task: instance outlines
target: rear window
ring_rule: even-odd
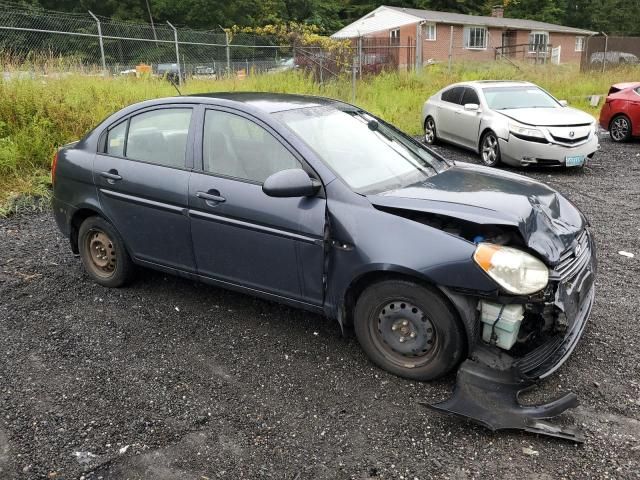
[[[610,95],[618,92],[622,90],[614,86],[611,86],[609,90],[608,95]]]

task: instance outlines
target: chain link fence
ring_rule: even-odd
[[[3,64],[37,66],[52,60],[67,66],[93,71],[102,70],[104,74],[119,75],[151,74],[172,76],[181,81],[186,75],[215,77],[224,74],[247,75],[254,73],[283,70],[295,67],[294,45],[283,44],[276,38],[238,33],[232,36],[222,28],[217,31],[199,31],[186,28],[175,28],[171,23],[156,25],[116,21],[91,14],[70,14],[30,8],[20,4],[0,2],[0,53]]]
[[[581,71],[602,71],[619,66],[640,64],[640,37],[598,35],[587,38],[581,59]]]

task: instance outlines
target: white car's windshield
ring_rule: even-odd
[[[377,193],[424,182],[431,176],[447,168],[447,164],[433,156],[416,142],[392,127],[362,111],[344,111],[331,106],[323,106],[298,109],[281,112],[274,114],[308,144],[328,166],[356,192],[366,194]]]
[[[540,88],[533,86],[515,86],[511,87],[487,87],[482,89],[487,103],[489,107],[494,110],[500,110],[526,108],[558,108],[560,105],[554,98]]]

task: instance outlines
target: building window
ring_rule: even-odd
[[[464,27],[464,47],[467,49],[487,49],[487,31],[486,27],[472,26],[470,27]]]
[[[585,43],[585,37],[583,36],[578,36],[576,37],[575,46],[575,50],[576,52],[580,52],[584,51]]]
[[[549,36],[547,32],[531,32],[529,36],[529,53],[546,52],[547,50],[547,46],[549,42]]]
[[[425,24],[424,33],[424,39],[428,41],[436,41],[436,24],[431,23],[433,24]]]
[[[399,29],[390,30],[390,43],[393,45],[398,45],[400,42],[400,29],[398,28]]]

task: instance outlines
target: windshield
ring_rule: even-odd
[[[400,188],[424,182],[433,175],[447,168],[447,164],[433,156],[416,142],[389,125],[362,111],[342,111],[333,106],[324,106],[298,109],[281,112],[274,114],[308,144],[331,169],[348,184],[351,189],[361,194],[371,194]]]
[[[515,86],[513,87],[495,87],[483,88],[483,92],[487,103],[489,107],[494,110],[500,110],[524,108],[555,108],[559,107],[559,103],[550,95],[538,87],[532,86]]]

